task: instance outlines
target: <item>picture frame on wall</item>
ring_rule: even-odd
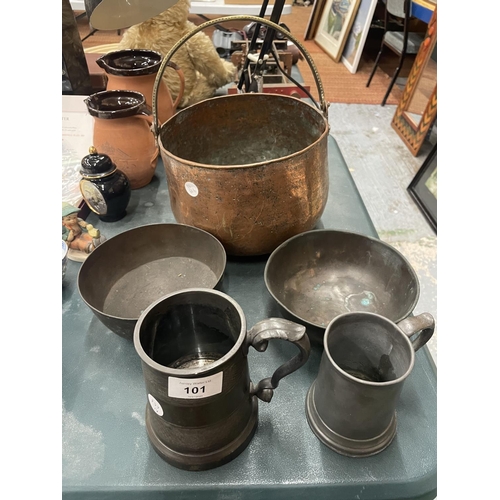
[[[420,168],[408,187],[408,191],[420,209],[435,232],[437,233],[437,142],[431,150]]]
[[[360,0],[327,0],[324,7],[314,40],[335,62],[339,62],[360,2]]]
[[[361,0],[351,28],[342,54],[342,62],[352,74],[356,73],[371,24],[378,0]]]

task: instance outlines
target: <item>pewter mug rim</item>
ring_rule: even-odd
[[[240,305],[230,296],[220,291],[211,289],[197,287],[183,289],[164,295],[148,306],[141,314],[134,328],[134,346],[142,361],[146,363],[152,368],[160,372],[169,376],[188,376],[204,374],[208,374],[214,370],[219,368],[223,365],[237,353],[245,341],[247,333],[246,326],[246,319],[243,311]],[[209,295],[217,295],[230,302],[235,309],[239,316],[241,321],[241,326],[239,335],[233,346],[225,355],[206,366],[191,368],[170,368],[155,361],[145,352],[140,339],[141,327],[144,320],[151,310],[159,304],[177,295],[189,293],[197,293],[199,292]]]
[[[327,326],[323,339],[324,353],[331,365],[340,375],[353,382],[372,387],[384,387],[402,383],[410,374],[415,364],[415,351],[411,341],[407,335],[402,331],[398,324],[383,316],[375,313],[359,311],[357,312],[350,312],[344,313],[334,318]],[[404,374],[392,380],[381,382],[365,380],[354,376],[342,369],[334,360],[328,346],[328,338],[331,334],[336,323],[348,316],[355,317],[376,318],[392,328],[398,331],[401,337],[403,337],[410,352],[410,360],[409,365]]]

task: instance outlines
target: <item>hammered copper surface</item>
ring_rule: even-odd
[[[313,228],[321,216],[327,201],[329,184],[327,158],[328,123],[322,114],[314,107],[293,97],[268,94],[239,94],[219,97],[207,100],[180,111],[161,127],[159,142],[168,182],[172,211],[177,221],[204,229],[218,238],[230,255],[258,255],[270,253],[280,244],[290,237]]]

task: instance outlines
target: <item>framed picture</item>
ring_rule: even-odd
[[[356,13],[359,6],[360,0],[328,0],[325,4],[314,41],[336,62],[340,62],[343,50],[345,44]]]
[[[342,61],[352,74],[356,73],[371,24],[374,13],[378,0],[361,0],[344,48],[342,55]]]
[[[304,40],[309,40],[314,39],[323,11],[325,4],[328,0],[315,0],[304,35]]]
[[[414,156],[417,156],[427,136],[437,117],[437,7],[433,13],[427,28],[427,32],[413,63],[401,98],[396,109],[391,125]]]
[[[437,144],[434,145],[421,167],[408,187],[408,191],[413,198],[435,232],[437,232]]]

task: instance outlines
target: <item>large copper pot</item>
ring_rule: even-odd
[[[328,172],[327,141],[329,129],[326,104],[322,85],[311,57],[290,33],[276,24],[259,17],[249,16],[230,16],[205,22],[183,37],[165,57],[158,72],[153,93],[153,126],[166,172],[172,210],[176,221],[203,229],[217,237],[230,255],[261,255],[270,253],[288,238],[314,228],[322,214],[327,200],[329,183]],[[216,97],[197,103],[178,112],[158,128],[157,109],[157,89],[165,67],[178,48],[193,35],[209,26],[233,20],[255,21],[271,27],[287,36],[303,53],[312,70],[319,91],[321,110],[299,99],[283,95],[264,93],[239,94]]]

